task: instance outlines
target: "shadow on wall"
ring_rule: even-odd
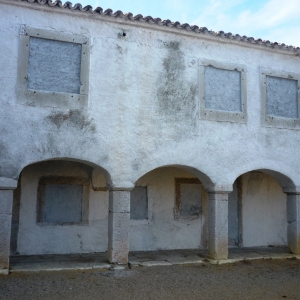
[[[281,190],[287,187],[292,188],[294,185],[291,179],[284,175],[274,171],[268,170],[256,170],[244,174],[238,177],[234,184],[234,189],[229,198],[229,246],[253,247],[256,246],[278,246],[287,245],[287,216],[286,203],[287,195]]]
[[[131,193],[131,216],[129,237],[130,243],[130,251],[153,251],[161,249],[198,249],[207,247],[207,203],[208,197],[203,184],[194,174],[188,171],[193,168],[182,166],[178,167],[172,166],[158,168],[151,171],[139,178],[135,183],[135,187]],[[192,171],[197,173],[208,182],[209,178],[201,172]]]
[[[32,164],[24,168],[20,175],[17,188],[14,192],[11,245],[11,254],[33,255],[38,254],[56,254],[102,252],[107,251],[108,194],[106,186],[107,182],[110,178],[108,172],[99,167],[89,165],[72,160],[52,160]]]

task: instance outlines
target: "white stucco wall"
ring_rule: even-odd
[[[90,14],[15,1],[16,5],[1,4],[0,37],[2,42],[0,99],[1,103],[0,120],[1,131],[6,133],[1,138],[1,177],[17,178],[21,170],[30,163],[55,157],[66,157],[91,162],[103,167],[110,173],[113,184],[119,186],[132,186],[136,180],[148,172],[160,166],[177,164],[190,166],[205,173],[216,184],[232,184],[239,175],[251,170],[265,168],[281,172],[293,180],[295,184],[300,186],[300,177],[298,171],[300,164],[298,148],[300,138],[297,130],[272,128],[261,126],[260,73],[260,67],[298,73],[300,65],[300,59],[289,52],[241,42],[166,27],[108,17],[94,17]],[[75,111],[64,109],[20,104],[16,95],[20,32],[23,25],[60,32],[87,36],[91,38],[89,76],[89,101],[85,110]],[[198,61],[207,60],[225,63],[244,65],[247,77],[247,109],[248,119],[246,124],[199,120],[199,92]],[[120,37],[120,32],[126,32],[126,38]]]
[[[32,165],[28,167],[22,172],[21,181],[21,198],[17,252],[22,255],[78,253],[101,252],[107,251],[108,226],[108,192],[95,191],[90,187],[89,200],[89,211],[87,224],[54,225],[44,224],[42,225],[37,223],[37,193],[39,178],[46,176],[55,176],[89,178],[89,175],[82,166],[71,162],[55,161]],[[105,186],[105,181],[101,183]]]
[[[202,196],[202,213],[198,219],[190,220],[177,220],[174,218],[175,196],[175,178],[194,178],[193,175],[177,168],[161,168],[148,173],[137,181],[136,185],[141,186],[147,186],[148,190],[148,198],[150,214],[151,218],[147,221],[143,220],[131,220],[129,239],[131,251],[170,249],[191,249],[202,248],[207,238],[207,234],[205,230],[207,230],[207,194],[203,189]]]
[[[295,53],[199,33],[118,18],[62,9],[19,1],[0,0],[0,33],[1,45],[0,68],[0,132],[0,177],[17,179],[24,168],[33,163],[55,158],[70,159],[106,170],[105,174],[108,185],[123,188],[132,188],[140,178],[152,184],[154,179],[147,173],[161,166],[190,166],[206,188],[213,185],[230,189],[237,177],[250,171],[264,169],[275,171],[286,176],[279,176],[283,187],[300,187],[300,174],[299,129],[266,127],[261,117],[261,101],[260,68],[299,75],[300,59]],[[25,50],[20,47],[20,32],[24,25],[63,34],[89,37],[90,62],[86,72],[89,77],[88,104],[82,109],[71,109],[34,102],[25,105],[21,103],[17,92],[19,59]],[[21,210],[18,252],[25,254],[107,251],[107,193],[90,191],[90,225],[56,228],[42,228],[35,225],[35,194],[38,172],[32,180],[25,173],[22,183],[22,204]],[[243,65],[246,77],[247,119],[246,123],[220,122],[200,118],[200,96],[199,63],[207,60],[223,64]],[[163,176],[159,173],[161,180],[148,190],[153,194],[153,224],[131,225],[130,244],[131,250],[167,248],[194,248],[205,244],[201,235],[201,226],[195,220],[189,224],[172,220],[172,205],[171,176]],[[284,243],[284,236],[281,229],[279,236],[275,231],[268,237],[269,231],[257,239],[245,231],[244,245],[252,245]],[[253,202],[245,194],[245,206],[259,218],[263,213],[256,210],[252,204],[279,193],[279,187],[270,183],[271,195],[263,188]],[[245,228],[257,229],[251,213],[251,220],[245,218]],[[278,200],[273,214],[283,212]],[[262,211],[267,214],[266,206],[269,200],[265,200]],[[266,221],[265,228],[271,229],[270,222]],[[277,220],[276,227],[282,222]],[[39,245],[33,248],[33,242]]]
[[[262,173],[254,172],[243,174],[242,179],[242,234],[243,240],[242,244],[244,247],[259,246],[267,246],[271,245],[275,246],[282,245],[287,245],[287,225],[286,202],[286,196],[277,182],[272,177]]]

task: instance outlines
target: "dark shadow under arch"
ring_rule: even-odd
[[[138,178],[134,180],[134,184],[135,183],[141,178],[147,174],[153,171],[163,168],[177,168],[188,172],[194,175],[200,180],[206,190],[207,189],[211,188],[214,185],[212,181],[209,176],[208,176],[199,170],[193,167],[188,166],[184,165],[176,164],[171,164],[169,165],[165,165],[154,168],[143,174]]]
[[[35,161],[23,166],[19,169],[19,177],[22,171],[22,170],[32,165],[38,164],[43,162],[60,161],[64,161],[75,162],[80,163],[84,165],[89,166],[93,169],[97,169],[102,172],[106,180],[107,185],[111,185],[112,183],[112,181],[110,173],[104,168],[92,162],[84,160],[82,160],[74,158],[65,157],[63,158],[53,158],[42,160]],[[19,178],[18,176],[17,180]]]

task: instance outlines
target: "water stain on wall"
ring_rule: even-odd
[[[156,96],[158,105],[157,109],[159,114],[164,116],[165,120],[169,123],[174,123],[176,132],[178,136],[186,135],[191,129],[195,128],[196,123],[195,112],[197,108],[196,100],[197,92],[197,77],[193,81],[189,76],[190,71],[180,42],[176,41],[171,41],[169,42],[163,42],[163,49],[167,51],[167,54],[163,60],[162,65],[162,72],[159,74],[157,82],[157,91]]]
[[[93,119],[90,118],[84,113],[79,110],[70,110],[69,112],[65,113],[60,112],[54,113],[47,117],[48,121],[49,120],[59,129],[64,125],[68,124],[67,125],[72,127],[78,130],[81,130],[86,129],[92,133],[96,133],[96,126],[93,122]]]

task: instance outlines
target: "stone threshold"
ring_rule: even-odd
[[[59,255],[46,255],[24,256],[12,256],[10,260],[10,272],[28,272],[51,271],[86,270],[117,270],[131,268],[158,266],[183,265],[192,264],[230,264],[244,261],[274,259],[300,259],[300,255],[291,254],[287,247],[257,247],[253,248],[229,248],[229,258],[226,260],[212,260],[207,257],[207,251],[202,249],[190,250],[164,250],[152,251],[130,252],[128,265],[117,265],[108,263],[106,258],[108,254],[104,253],[81,254]]]

